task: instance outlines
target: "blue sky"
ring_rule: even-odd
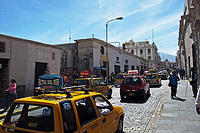
[[[0,33],[3,34],[22,38],[37,41],[44,43],[51,44],[70,43],[69,34],[71,30],[71,43],[73,40],[80,39],[91,38],[93,33],[95,38],[105,40],[105,26],[107,21],[117,17],[123,16],[123,20],[118,20],[110,22],[108,26],[108,42],[119,41],[121,44],[132,39],[136,42],[148,40],[152,43],[152,29],[154,33],[154,41],[158,48],[157,51],[175,55],[178,48],[178,42],[179,22],[180,18],[183,13],[184,4],[184,0],[1,0],[0,3],[1,6],[0,11]],[[117,46],[119,44],[113,44]]]

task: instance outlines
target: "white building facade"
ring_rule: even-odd
[[[185,70],[186,72],[186,76],[189,77],[191,76],[190,70],[192,66],[193,67],[197,69],[199,76],[200,74],[200,30],[200,1],[198,0],[185,0],[183,15],[181,16],[179,32],[179,36],[178,43],[179,49],[177,53],[178,67]],[[200,80],[199,83],[200,85]]]
[[[150,61],[151,62],[151,66],[150,67],[154,68],[158,68],[161,61],[161,58],[159,54],[158,55],[158,51],[157,47],[154,42],[151,44],[150,45],[149,41],[135,42],[133,42],[132,40],[128,43],[123,44],[126,51],[127,51],[133,54],[134,55],[135,55]]]
[[[0,91],[0,95],[3,96],[5,95],[5,90],[9,84],[10,79],[14,79],[17,81],[17,85],[18,96],[22,97],[23,96],[32,95],[34,90],[35,85],[37,84],[37,80],[38,76],[42,75],[46,72],[58,74],[60,74],[60,65],[61,53],[61,49],[54,46],[41,43],[14,37],[4,35],[0,34]]]
[[[105,71],[107,70],[106,66],[106,62],[110,63],[109,64],[109,76],[112,72],[116,74],[120,72],[126,72],[129,70],[133,69],[137,69],[141,72],[141,69],[145,68],[149,65],[148,61],[140,57],[134,55],[115,46],[108,43],[108,58],[107,60],[106,53],[106,44],[104,41],[94,38],[88,38],[90,39],[85,39],[75,40],[78,47],[78,66],[79,72],[84,70],[88,70],[92,73],[99,73],[98,71],[100,70],[104,77],[105,75]]]

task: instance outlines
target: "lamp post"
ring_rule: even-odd
[[[118,49],[119,47],[119,52],[121,55],[121,50],[120,52],[121,46],[119,41],[115,41],[117,42],[108,42],[111,43],[118,43],[119,44]]]
[[[122,17],[118,17],[107,21],[106,24],[106,61],[107,59],[106,64],[106,74],[107,82],[108,84],[109,74],[109,69],[108,71],[109,65],[108,52],[108,32],[107,34],[108,28],[108,23],[115,20],[121,20],[124,18]]]

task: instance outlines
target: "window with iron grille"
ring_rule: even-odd
[[[151,49],[148,49],[148,54],[151,54]]]
[[[0,52],[5,52],[5,42],[0,42]]]
[[[141,48],[140,50],[140,54],[143,54],[143,50]]]
[[[151,56],[148,56],[148,60],[151,60]]]
[[[52,55],[52,60],[55,60],[55,52],[53,52]]]
[[[131,53],[134,54],[134,50],[131,50]]]
[[[118,62],[119,61],[119,57],[116,57],[116,61]]]

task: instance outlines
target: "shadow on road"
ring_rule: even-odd
[[[121,103],[136,103],[140,104],[145,103],[147,102],[151,94],[150,95],[145,98],[147,99],[142,99],[138,97],[128,97],[123,100],[120,100]]]
[[[187,100],[179,97],[175,97],[175,98],[172,99],[174,100],[178,100],[183,102]]]
[[[151,85],[150,88],[159,88],[163,85],[162,84],[160,85]]]

